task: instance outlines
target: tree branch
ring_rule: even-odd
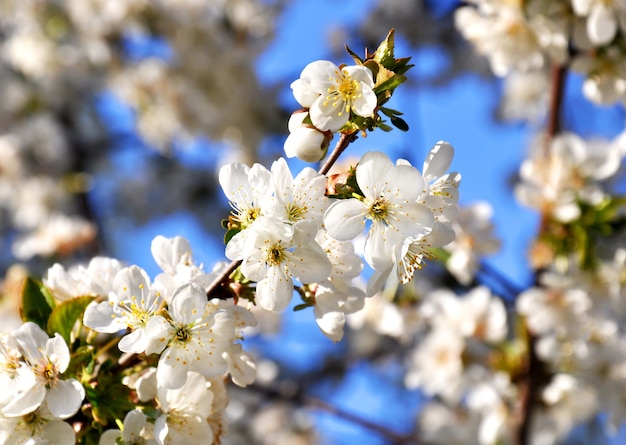
[[[423,442],[419,441],[410,434],[402,434],[392,430],[384,426],[361,417],[353,413],[337,407],[315,397],[305,395],[300,388],[294,392],[286,392],[276,388],[254,384],[246,387],[256,391],[269,399],[278,400],[295,404],[300,407],[307,407],[322,411],[376,433],[381,436],[387,439],[386,443],[398,445],[427,445]]]
[[[515,433],[515,445],[527,445],[531,442],[532,420],[532,414],[539,399],[539,392],[549,377],[546,372],[544,363],[540,360],[535,351],[536,337],[525,327],[526,336],[527,358],[526,368],[519,381],[520,391],[520,401],[517,426]],[[554,64],[552,68],[550,105],[546,129],[543,154],[547,157],[552,140],[562,130],[561,115],[567,66]],[[541,217],[538,237],[547,229],[548,218],[544,211]]]

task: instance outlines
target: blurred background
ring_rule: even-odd
[[[413,58],[408,81],[399,88],[388,106],[403,112],[410,131],[375,132],[351,145],[344,157],[353,161],[368,150],[383,150],[392,158],[406,158],[419,168],[431,147],[443,138],[457,150],[451,169],[462,173],[461,205],[489,202],[501,249],[484,259],[510,285],[523,288],[533,280],[524,258],[539,221],[536,214],[514,202],[513,188],[521,161],[546,118],[546,97],[521,115],[503,99],[507,86],[491,75],[487,64],[455,30],[452,15],[461,2],[453,0],[169,0],[0,0],[0,268],[5,280],[5,303],[11,299],[11,282],[26,273],[41,277],[55,261],[69,266],[102,254],[141,266],[153,277],[159,270],[150,253],[150,244],[155,235],[182,236],[190,240],[196,260],[207,268],[224,259],[221,222],[230,210],[216,180],[219,166],[235,161],[268,165],[282,153],[289,115],[298,107],[289,86],[308,62],[321,59],[350,64],[344,44],[360,55],[375,48],[392,27],[396,32],[396,56]],[[362,331],[335,345],[320,333],[310,311],[291,312],[262,321],[262,330],[243,344],[259,357],[259,381],[276,383],[273,391],[235,390],[229,411],[232,424],[228,443],[323,444],[390,444],[390,431],[397,433],[396,443],[412,431],[423,395],[403,388],[401,342]],[[591,138],[612,138],[624,129],[623,106],[596,107],[580,94],[581,79],[571,73],[567,78],[563,126]],[[436,263],[425,267],[434,275],[443,273]],[[305,165],[291,160],[292,172]],[[494,280],[496,292],[502,280]]]

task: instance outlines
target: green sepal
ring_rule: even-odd
[[[393,118],[391,117],[400,116],[405,114],[397,110],[385,107],[380,107],[380,111],[388,117]]]
[[[345,48],[346,52],[353,58],[357,65],[363,65],[363,59],[362,59],[352,50],[346,45]]]
[[[71,339],[71,332],[77,320],[81,319],[86,307],[96,298],[92,296],[81,296],[64,301],[55,307],[53,309],[48,319],[46,329],[49,335],[53,335],[55,333],[59,333],[69,346]]]
[[[43,330],[46,330],[49,317],[56,304],[53,295],[45,285],[40,281],[31,277],[27,277],[23,285],[21,295],[21,300],[20,315],[23,322],[33,322],[40,326]]]
[[[228,244],[233,237],[242,230],[239,228],[232,228],[228,230],[227,231],[224,236],[224,244]]]
[[[308,303],[303,303],[296,305],[293,309],[294,312],[303,310],[313,306],[312,304]]]

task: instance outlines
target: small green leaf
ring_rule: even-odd
[[[224,243],[227,244],[235,235],[241,231],[241,229],[239,228],[232,228],[227,231],[224,236]]]
[[[346,45],[345,48],[348,54],[354,59],[358,66],[363,64],[363,60],[353,51]]]
[[[388,117],[400,116],[405,114],[397,110],[385,107],[381,107],[380,110],[380,111]]]
[[[86,307],[93,301],[95,297],[89,296],[80,296],[63,302],[55,307],[52,311],[47,322],[47,332],[51,335],[58,332],[69,345],[71,341],[70,334],[77,320],[82,317],[82,315]]]
[[[379,93],[388,90],[392,90],[392,91],[407,80],[406,76],[394,74],[391,76],[387,76],[383,79],[381,83],[379,83],[377,78],[377,84],[374,89],[374,92],[378,94]]]
[[[391,116],[390,120],[393,125],[397,128],[402,131],[408,131],[409,127],[407,123],[402,118],[395,116]]]
[[[386,37],[384,41],[381,42],[374,55],[374,59],[379,62],[385,67],[389,67],[395,62],[394,55],[394,29],[391,29]]]
[[[20,313],[21,317],[24,322],[30,321],[35,323],[45,330],[52,310],[55,306],[55,301],[53,296],[43,283],[31,277],[27,277],[23,285],[21,295],[21,304]]]
[[[95,384],[91,385],[85,385],[85,392],[87,401],[91,404],[91,411],[94,421],[104,426],[114,423],[116,419],[123,419],[127,412],[136,407],[131,399],[130,388],[122,383],[123,374],[114,370],[114,365],[112,361],[108,360],[100,366]]]
[[[382,131],[389,132],[393,130],[394,129],[390,126],[381,122],[376,126],[382,130]]]
[[[300,311],[312,306],[312,305],[307,303],[303,303],[295,306],[293,310],[294,312],[296,311]]]
[[[75,376],[80,379],[81,375],[85,373],[90,374],[93,372],[95,361],[94,347],[90,345],[80,346],[75,352],[71,353],[70,363],[64,375],[70,375]]]

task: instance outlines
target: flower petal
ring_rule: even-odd
[[[363,231],[365,224],[365,220],[368,210],[365,204],[357,199],[349,199],[345,200],[338,200],[331,204],[325,213],[324,218],[324,225],[329,235],[335,239],[341,241],[347,241],[352,239],[359,235]]]
[[[264,309],[272,311],[280,311],[285,309],[289,304],[292,298],[293,292],[293,280],[285,272],[281,266],[270,266],[267,271],[267,276],[257,284],[256,293],[256,302]]]

